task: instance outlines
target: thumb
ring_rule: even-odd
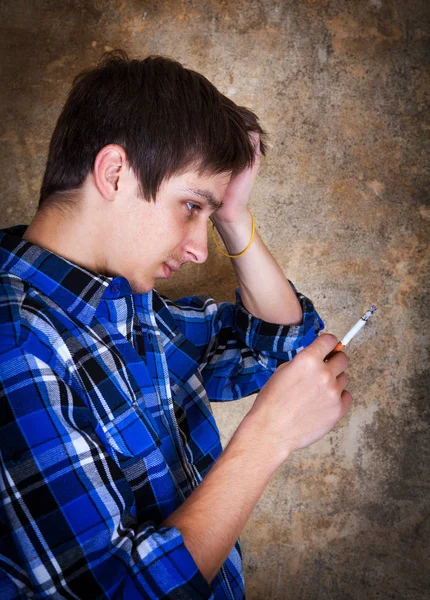
[[[321,334],[315,341],[306,348],[306,352],[314,353],[317,358],[324,360],[327,355],[335,348],[338,343],[338,339],[332,334]]]

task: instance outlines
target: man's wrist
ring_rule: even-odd
[[[244,418],[233,436],[227,449],[231,450],[238,454],[245,453],[248,460],[254,458],[254,464],[263,467],[264,476],[269,480],[279,467],[288,457],[292,451],[287,448],[281,447],[275,438],[262,426],[261,421],[251,410]]]
[[[217,220],[215,216],[212,218],[213,222],[227,249],[230,254],[236,254],[241,252],[249,243],[252,233],[252,217],[249,211],[247,210],[242,213],[233,221],[227,221]]]

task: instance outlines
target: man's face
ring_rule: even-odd
[[[199,175],[192,170],[181,175],[174,176],[163,182],[155,201],[148,202],[137,194],[129,199],[128,212],[121,226],[122,242],[118,257],[120,271],[129,281],[135,293],[144,293],[150,291],[158,278],[167,278],[187,262],[203,263],[207,258],[208,251],[207,238],[207,228],[208,220],[222,200],[230,179],[230,174],[210,175]]]

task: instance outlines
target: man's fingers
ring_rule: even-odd
[[[306,350],[307,352],[311,352],[315,354],[319,358],[322,360],[335,348],[338,342],[336,336],[329,334],[321,334]]]
[[[352,402],[352,397],[350,393],[348,391],[344,390],[342,393],[341,397],[342,411],[341,418],[343,417],[348,410]]]
[[[347,369],[349,362],[347,357],[345,353],[340,351],[335,353],[326,363],[332,374],[337,377],[340,374]]]
[[[347,385],[348,385],[349,379],[346,373],[342,372],[337,378],[337,383],[339,391],[340,391],[344,390]]]
[[[249,137],[252,145],[255,151],[256,156],[261,156],[260,147],[260,137],[259,133],[254,131],[250,131],[249,133]]]

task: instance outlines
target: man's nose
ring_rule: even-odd
[[[186,242],[185,248],[188,259],[199,264],[203,263],[207,260],[208,254],[208,237],[207,222],[205,221],[196,225],[195,225]]]

